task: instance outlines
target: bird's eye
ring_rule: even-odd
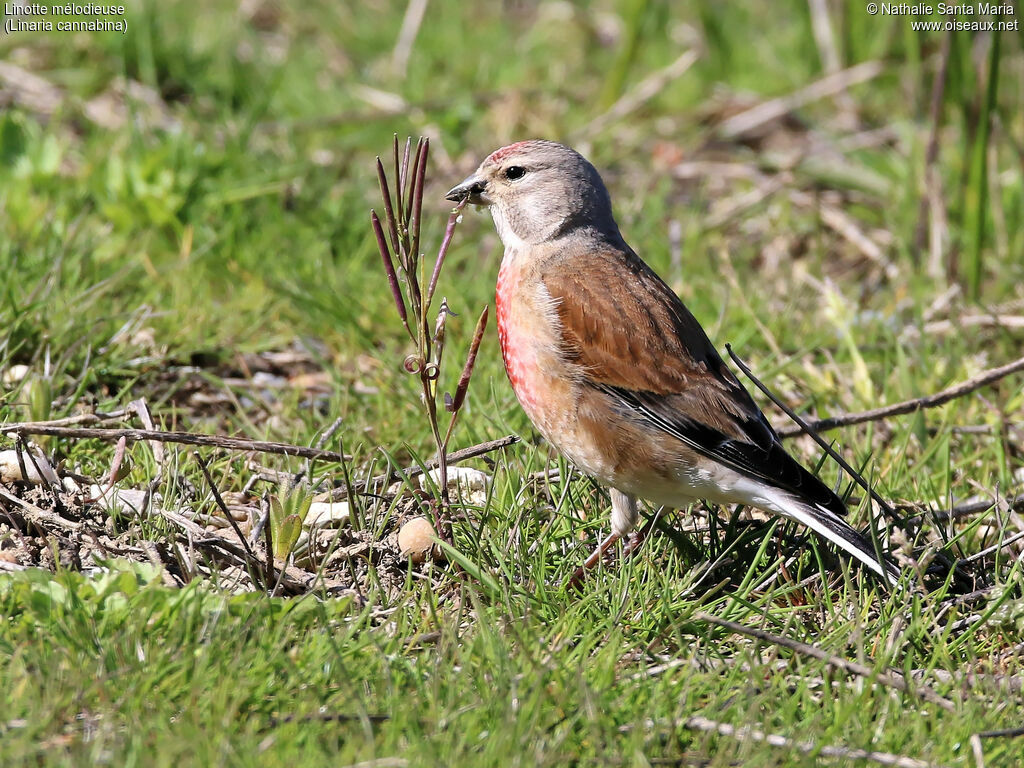
[[[509,180],[516,180],[522,178],[526,173],[526,169],[520,166],[511,166],[505,170],[505,177]]]

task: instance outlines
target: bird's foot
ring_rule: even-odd
[[[648,532],[648,528],[646,527],[640,530],[634,530],[627,535],[625,541],[622,554],[623,558],[634,556],[639,550],[646,540]]]

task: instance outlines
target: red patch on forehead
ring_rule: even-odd
[[[531,142],[527,141],[520,141],[504,147],[497,150],[492,153],[486,158],[485,163],[499,163],[515,152]]]

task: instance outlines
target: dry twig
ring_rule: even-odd
[[[229,533],[215,530],[207,530],[188,518],[172,510],[154,507],[155,512],[186,532],[189,536],[191,544],[207,550],[212,550],[227,556],[237,564],[244,568],[246,564],[246,549]],[[333,594],[349,593],[344,584],[336,579],[327,578],[304,570],[295,566],[287,566],[280,571],[281,584],[290,594],[302,594],[320,588]],[[254,560],[265,570],[267,561],[258,554],[253,553]]]
[[[198,464],[210,488],[215,502],[236,535],[243,547],[245,555],[246,567],[252,581],[259,587],[259,582],[257,576],[258,570],[255,566],[258,561],[246,538],[243,534],[231,511],[224,501],[211,475],[207,464],[197,451],[192,453]],[[268,568],[267,573],[268,585],[273,578],[273,572],[270,557],[267,561]]]
[[[427,8],[428,0],[410,0],[405,13],[397,42],[392,54],[392,65],[397,75],[404,77],[413,46],[419,31]]]
[[[1024,736],[1024,726],[1013,728],[980,732],[976,735],[980,738],[1002,738]]]
[[[814,646],[771,633],[760,629],[749,627],[699,611],[694,617],[698,620],[705,621],[733,632],[755,638],[825,662],[833,668],[868,679],[912,695],[916,695],[949,711],[954,711],[955,704],[925,685],[919,684],[913,689],[900,673],[873,669],[862,664],[834,655]]]
[[[62,427],[77,426],[88,424],[102,423],[107,421],[124,420],[132,416],[135,412],[132,406],[107,413],[99,412],[83,413],[63,418],[36,422],[18,422],[4,426],[0,425],[3,431],[16,431],[22,428],[35,427]]]
[[[870,80],[879,75],[884,69],[882,62],[876,61],[867,61],[829,75],[813,83],[790,94],[764,102],[728,119],[721,124],[719,134],[725,139],[733,140],[744,137],[762,126],[787,114],[809,103],[844,91],[851,86]]]
[[[959,685],[964,690],[970,689],[985,688],[1002,693],[1017,695],[1024,692],[1024,676],[1020,675],[988,674],[984,673],[968,672],[960,678],[945,670],[936,669],[932,670],[916,669],[909,672],[913,679],[918,680],[930,677],[944,683]]]
[[[937,320],[925,323],[919,334],[913,326],[907,328],[904,336],[910,338],[916,338],[921,335],[931,336],[944,333],[957,332],[967,327],[995,328],[1002,330],[1019,330],[1024,329],[1024,315],[1002,315],[996,314],[982,315],[974,314],[961,316],[953,320],[949,319]]]
[[[956,520],[987,512],[999,503],[999,499],[982,499],[963,503],[944,511],[919,515],[905,520],[906,525],[915,525],[923,522],[926,518],[934,522],[941,522],[951,520]],[[1024,493],[1003,499],[1009,509],[1014,510],[1024,510]]]
[[[799,190],[793,190],[788,194],[793,203],[802,207],[817,209],[821,222],[846,240],[858,250],[862,256],[881,267],[887,279],[894,280],[901,274],[897,266],[885,256],[880,246],[863,232],[854,219],[839,208],[822,203],[818,198]]]
[[[866,411],[825,418],[806,422],[808,429],[818,432],[872,421],[883,420],[890,417],[912,413],[921,410],[940,406],[1024,369],[1024,357],[1008,364],[987,370],[963,382],[933,394]],[[777,430],[780,436],[785,437],[797,435],[804,431],[800,426],[788,426]]]
[[[215,435],[206,435],[184,432],[126,428],[110,429],[54,426],[44,422],[28,422],[0,426],[0,430],[6,434],[27,435],[46,435],[76,439],[97,439],[115,442],[123,438],[132,441],[145,440],[238,450],[341,462],[350,459],[337,452],[278,442],[262,441]]]
[[[935,764],[912,758],[890,753],[854,748],[838,745],[819,745],[809,741],[800,741],[778,734],[768,733],[758,728],[747,725],[737,727],[701,716],[694,716],[682,721],[681,725],[688,730],[714,733],[742,742],[754,741],[807,754],[851,760],[863,760],[897,768],[939,768]]]
[[[33,523],[42,526],[46,524],[61,528],[70,532],[78,531],[82,528],[82,524],[74,521],[68,520],[55,513],[43,509],[6,491],[3,487],[0,487],[0,497],[18,506],[23,510],[22,515]]]
[[[977,561],[987,556],[1001,550],[1010,545],[1024,538],[1024,530],[1014,535],[969,556],[960,561],[966,563]]]
[[[355,485],[355,492],[364,492],[369,489],[401,480],[403,477],[410,478],[418,476],[437,467],[437,459],[431,459],[418,466],[409,467],[401,470],[396,469],[386,473],[378,475]],[[447,454],[446,462],[450,465],[486,454],[509,446],[519,442],[520,438],[515,435],[508,435],[504,437],[472,446]],[[344,487],[333,490],[328,499],[334,501],[348,498],[348,490]]]
[[[935,168],[939,146],[939,131],[945,87],[947,80],[948,66],[951,52],[952,30],[944,37],[939,58],[939,68],[934,77],[931,91],[929,112],[930,132],[925,159],[924,180],[926,191],[920,202],[914,240],[914,254],[916,259],[920,260],[919,254],[924,246],[927,233],[927,218],[931,200],[935,200],[940,193],[941,182]],[[936,251],[938,244],[933,242],[930,263],[932,269],[938,265],[940,256]]]
[[[686,73],[699,57],[699,52],[689,49],[667,66],[650,74],[615,102],[608,110],[591,121],[587,125],[575,138],[580,139],[595,135],[610,124],[631,114],[652,99],[670,83]]]

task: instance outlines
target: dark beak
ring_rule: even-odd
[[[458,185],[453,188],[446,194],[445,198],[450,201],[459,202],[466,200],[471,204],[476,205],[490,205],[492,200],[486,196],[485,192],[486,188],[486,182],[482,180],[475,175],[471,175]]]

